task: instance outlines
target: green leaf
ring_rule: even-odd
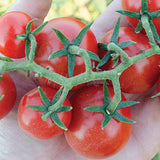
[[[129,46],[136,44],[136,42],[132,41],[124,41],[126,42],[122,42],[117,45],[122,49],[123,49]]]
[[[11,58],[7,57],[1,57],[0,55],[0,60],[8,62],[14,62]]]
[[[137,19],[141,19],[141,14],[137,12],[128,11],[122,10],[118,10],[117,12],[123,15],[131,17]]]
[[[52,59],[63,56],[67,56],[68,53],[67,52],[66,48],[64,48],[62,49],[57,51],[53,53],[49,56],[48,60]]]
[[[60,88],[57,92],[52,100],[51,104],[54,105],[58,100],[59,99],[63,89],[63,87],[60,87]]]
[[[87,24],[79,33],[72,42],[73,44],[79,46],[81,43],[84,37],[90,28],[93,23],[94,22],[91,22]]]
[[[149,15],[151,19],[152,20],[156,18],[160,17],[160,10],[159,10],[149,13]]]
[[[91,111],[91,112],[95,112],[104,113],[104,107],[102,106],[88,106],[90,107],[85,107],[84,110]]]
[[[157,153],[152,160],[160,160],[160,154],[158,153]]]
[[[119,58],[118,57],[113,60],[114,61],[114,65],[111,67],[113,68],[117,66],[119,61]]]
[[[90,57],[90,59],[100,62],[101,62],[101,61],[98,55],[92,52],[87,50],[87,52]]]
[[[119,17],[117,22],[114,28],[113,33],[111,38],[111,42],[116,43],[114,44],[118,44],[118,39],[120,26],[120,17]]]
[[[55,124],[61,128],[66,131],[68,130],[64,124],[59,118],[57,114],[54,112],[51,114],[51,117]]]
[[[152,98],[154,98],[160,96],[160,93],[157,93],[157,94],[151,97]]]
[[[46,111],[48,109],[44,106],[34,105],[26,105],[26,106],[35,110],[42,111]]]
[[[136,33],[139,33],[143,28],[142,21],[140,19],[139,22],[135,30]]]
[[[123,101],[119,103],[117,107],[117,110],[123,108],[131,106],[136,104],[140,104],[139,103],[138,101]]]
[[[72,77],[74,72],[75,60],[76,55],[74,55],[68,54],[68,73],[69,77]]]
[[[120,114],[116,111],[115,111],[113,115],[114,118],[122,122],[129,123],[136,123],[136,122],[132,120],[127,118]]]
[[[37,20],[36,18],[34,19],[33,19],[27,24],[26,28],[26,32],[27,34],[31,32],[31,26],[33,22]]]
[[[117,107],[117,110],[123,108],[131,106],[139,103],[138,101],[123,101],[119,103]]]
[[[72,109],[72,107],[70,106],[65,106],[58,108],[56,112],[56,113],[61,112],[65,112],[73,110]]]
[[[150,21],[151,30],[152,30],[154,36],[158,43],[160,43],[160,39],[156,29],[152,21]]]
[[[98,68],[102,66],[106,63],[108,62],[111,57],[111,52],[107,52],[101,60],[101,63],[98,64],[97,67]]]
[[[48,98],[40,87],[38,87],[39,92],[43,102],[46,107],[50,106],[51,104]]]
[[[5,96],[6,95],[1,95],[3,96],[0,96],[0,102]]]
[[[71,43],[67,37],[60,31],[54,28],[53,29],[53,30],[62,43],[64,47],[67,47],[70,43],[71,45]]]
[[[148,4],[147,0],[141,0],[141,10],[143,14],[148,13],[149,12],[148,8]]]
[[[33,36],[34,35],[37,35],[44,27],[48,22],[47,20],[46,22],[42,23],[42,24],[32,31]]]
[[[29,59],[30,45],[31,44],[30,40],[27,39],[25,43],[25,55],[27,60],[29,60]]]
[[[104,43],[98,43],[98,48],[108,51],[108,44]]]
[[[109,94],[108,88],[106,82],[106,80],[104,80],[103,86],[103,90],[104,102],[104,106],[108,106],[111,102],[111,100]]]
[[[104,114],[104,118],[102,124],[102,129],[104,129],[110,121],[112,118],[112,116],[107,114]]]

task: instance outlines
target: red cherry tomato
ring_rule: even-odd
[[[20,58],[24,58],[25,56],[25,41],[16,39],[16,35],[23,34],[27,33],[26,32],[26,27],[29,21],[31,21],[31,18],[25,13],[18,11],[13,11],[5,14],[0,17],[0,52],[4,55],[10,58],[16,58],[14,59]],[[35,28],[33,24],[32,23],[31,30],[32,30]]]
[[[52,29],[53,28],[55,28],[59,30],[72,42],[77,35],[82,29],[85,25],[80,21],[76,19],[70,18],[64,17],[66,18],[57,18],[50,21],[48,23],[38,35],[37,33],[37,52],[35,60],[36,63],[52,71],[62,75],[66,77],[68,77],[68,60],[67,56],[59,57],[48,61],[48,57],[54,52],[59,50],[63,48],[63,45]],[[93,52],[98,55],[98,50],[97,43],[96,39],[93,33],[89,30],[83,39],[80,45],[80,47]],[[84,61],[82,57],[76,56],[75,65],[73,76],[83,73],[85,70],[85,66]],[[54,88],[58,88],[61,87],[57,84],[46,79],[42,77],[43,78],[38,78],[39,81],[41,85],[47,85]],[[78,87],[76,86],[71,90],[75,90],[81,87],[83,85],[78,85]]]
[[[19,105],[18,114],[18,121],[20,126],[25,132],[34,137],[38,139],[47,139],[55,137],[61,135],[64,131],[64,130],[57,126],[50,117],[45,121],[41,118],[44,112],[35,110],[28,107],[25,105],[35,105],[44,106],[43,102],[40,96],[38,88],[35,88],[26,94],[21,100]],[[67,111],[69,112],[63,112],[57,113],[57,114],[60,119],[64,124],[67,128],[69,126],[71,119],[71,111]],[[51,102],[57,91],[54,89],[47,87],[41,87],[41,88]],[[68,99],[66,98],[62,106],[70,106],[70,103]]]
[[[4,117],[10,112],[14,105],[15,104],[16,96],[17,92],[16,94],[16,88],[14,82],[11,77],[10,77],[8,73],[3,73],[2,75],[2,79],[0,81],[0,98],[1,96],[2,100],[0,100],[0,119],[2,119]]]
[[[70,124],[69,128],[67,132],[65,132],[65,136],[69,145],[77,152],[85,157],[97,159],[109,157],[119,151],[127,142],[130,136],[131,132],[132,124],[129,124],[121,122],[112,118],[111,120],[106,127],[105,127],[103,131],[101,127],[102,125],[103,117],[104,117],[102,113],[98,113],[89,111],[85,111],[84,108],[90,106],[103,106],[104,104],[103,89],[103,85],[92,85],[94,86],[89,86],[82,89],[75,94],[71,99],[71,103],[73,107],[72,114],[72,120]],[[129,107],[118,110],[119,113],[126,117],[131,118],[131,112],[130,107]],[[113,88],[108,86],[109,93],[112,100],[114,93]],[[126,100],[125,99],[123,95],[122,97],[122,101]]]
[[[122,4],[122,8],[125,10],[136,12],[139,12],[140,14],[141,6],[141,0],[121,0]],[[159,10],[160,10],[160,1],[158,0],[147,0],[148,4],[148,6],[149,12],[153,12]],[[136,28],[138,24],[139,20],[137,19],[126,16],[126,17],[128,21],[132,26]],[[160,17],[153,19],[153,22],[160,36]]]
[[[152,56],[144,59],[134,64],[128,68],[125,71],[124,70],[120,76],[120,83],[121,89],[123,92],[130,93],[140,93],[146,91],[152,87],[156,82],[158,78],[160,71],[159,67],[160,61],[160,56],[158,55],[154,55]],[[147,37],[141,33],[137,34],[135,33],[134,29],[125,27],[124,28],[120,28],[119,37],[119,43],[131,40],[136,42],[136,44],[123,49],[128,55],[130,57],[140,54],[142,51],[151,48]],[[110,42],[111,36],[113,31],[110,31],[102,38],[101,42],[104,43],[108,43]],[[111,58],[106,64],[102,66],[102,70],[108,70],[112,69],[113,64],[113,60]],[[106,53],[107,52],[101,49],[100,48],[99,53],[100,58],[104,58],[103,57]],[[119,63],[123,60],[120,58]]]

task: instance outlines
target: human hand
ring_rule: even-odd
[[[68,145],[63,135],[56,138],[44,141],[38,140],[31,137],[27,135],[22,131],[18,125],[17,120],[17,114],[18,104],[21,97],[27,92],[37,86],[33,79],[26,77],[23,73],[19,72],[19,74],[11,74],[17,86],[18,96],[16,104],[12,111],[3,119],[0,122],[0,158],[6,160],[14,159],[33,160],[37,159],[44,160],[50,160],[54,159],[59,160],[67,159],[86,160],[88,159],[79,155],[72,150]],[[150,160],[159,149],[160,142],[159,139],[159,133],[160,129],[159,124],[159,102],[158,98],[152,99],[149,97],[155,93],[155,87],[144,94],[130,95],[126,94],[128,100],[136,100],[141,101],[141,103],[132,108],[133,118],[137,123],[133,125],[132,135],[125,147],[121,151],[115,155],[106,160],[121,160],[125,159]],[[114,11],[121,9],[121,5],[120,0],[114,0],[113,2],[107,9],[94,23],[91,29],[94,33],[99,41],[106,32],[112,29],[119,15],[119,14]],[[36,24],[38,25],[42,22],[49,9],[51,1],[49,0],[40,0],[36,3],[32,4],[33,3],[31,0],[25,1],[20,0],[8,10],[20,10],[25,12],[29,14],[32,18],[39,17],[39,22]],[[128,25],[125,20],[125,17],[122,16],[121,25],[125,26]],[[44,7],[41,9],[35,9]],[[36,6],[33,5],[36,4]]]

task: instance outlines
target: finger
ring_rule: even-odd
[[[95,35],[97,39],[98,43],[104,35],[105,33],[114,28],[114,26],[117,20],[120,15],[120,14],[115,11],[120,10],[122,9],[121,4],[121,0],[114,0],[106,9],[95,21],[91,27],[91,29]],[[128,26],[128,23],[125,17],[126,16],[121,16],[121,26]]]
[[[17,0],[8,10],[7,12],[12,11],[22,11],[26,13],[32,18],[37,18],[37,21],[35,23],[36,26],[40,25],[43,21],[49,10],[51,6],[52,0]]]

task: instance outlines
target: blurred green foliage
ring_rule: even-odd
[[[46,18],[46,20],[49,20],[58,17],[73,17],[81,19],[88,22],[89,21],[95,20],[106,8],[112,0],[53,0],[53,2],[50,10]],[[0,0],[0,15],[4,14],[6,11],[16,0]]]

